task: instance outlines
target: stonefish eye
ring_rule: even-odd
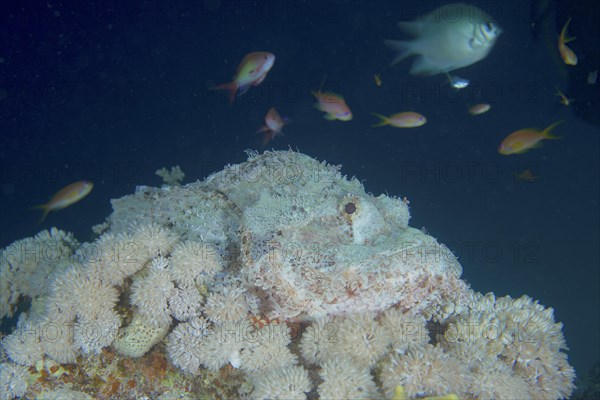
[[[356,212],[356,205],[352,202],[348,202],[344,207],[344,211],[348,214],[350,215]]]

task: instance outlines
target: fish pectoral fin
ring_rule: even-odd
[[[237,94],[238,97],[246,93],[249,89],[251,85],[247,84],[248,85],[239,86],[239,88]]]
[[[257,81],[252,84],[255,86],[257,86],[261,84],[265,79],[267,75],[266,73],[262,75]]]
[[[327,120],[331,121],[336,119],[336,116],[334,114],[330,113],[325,113],[327,114],[324,114],[323,118]]]

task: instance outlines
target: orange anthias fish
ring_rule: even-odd
[[[527,169],[519,173],[514,173],[514,174],[518,181],[522,181],[532,183],[538,180],[539,177],[535,175],[534,174],[530,169]]]
[[[264,146],[276,137],[282,135],[283,135],[282,129],[286,124],[290,122],[287,117],[281,117],[274,107],[271,107],[265,117],[265,125],[258,129],[257,133],[263,132],[262,146]]]
[[[313,91],[310,93],[319,101],[314,106],[320,111],[325,112],[324,118],[328,120],[333,120],[350,121],[353,117],[352,113],[345,101],[343,97],[332,92]]]
[[[225,83],[211,88],[211,90],[222,90],[229,93],[229,100],[230,104],[234,102],[235,98],[243,94],[252,86],[258,86],[263,82],[275,61],[275,57],[272,53],[266,52],[252,52],[245,56],[238,67],[232,82]]]
[[[571,18],[569,18],[562,29],[558,41],[558,49],[561,57],[565,64],[570,65],[577,65],[578,60],[577,55],[565,44],[575,40],[575,37],[567,37],[567,30],[568,26],[571,21]]]
[[[65,187],[56,193],[47,203],[33,207],[34,208],[43,210],[43,214],[40,222],[44,221],[47,215],[51,211],[56,211],[67,207],[79,201],[89,194],[93,188],[93,183],[88,181],[78,181]]]
[[[560,103],[566,106],[569,106],[571,102],[575,101],[574,100],[574,99],[567,98],[564,94],[560,89],[556,88],[556,95],[560,97]]]
[[[382,120],[377,124],[371,126],[374,127],[379,127],[383,126],[388,125],[399,128],[408,128],[419,127],[423,125],[427,122],[426,118],[422,115],[418,113],[414,112],[402,112],[393,115],[389,117],[375,113],[371,113]]]
[[[490,110],[491,109],[491,105],[486,103],[481,103],[471,106],[468,110],[468,112],[472,115],[479,115],[484,113]]]
[[[374,77],[374,79],[376,86],[380,87],[382,83],[382,82],[381,78],[379,74],[375,74]]]
[[[561,137],[551,135],[550,132],[559,124],[564,121],[558,121],[549,126],[542,131],[535,128],[528,128],[519,130],[508,135],[501,143],[498,149],[498,152],[503,155],[520,154],[524,153],[533,148],[541,147],[541,141],[545,139],[560,139]]]

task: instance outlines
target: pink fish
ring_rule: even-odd
[[[225,83],[211,88],[211,90],[222,90],[228,92],[229,96],[229,104],[233,103],[236,97],[242,95],[252,86],[258,86],[263,82],[275,61],[275,57],[272,53],[266,52],[252,52],[245,56],[238,67],[232,82]]]
[[[570,47],[565,44],[575,40],[575,37],[567,37],[567,30],[568,26],[571,21],[571,18],[569,18],[563,28],[560,34],[558,42],[558,49],[561,57],[565,64],[570,65],[577,65],[578,61],[578,57],[577,56]]]
[[[271,107],[265,117],[265,125],[258,129],[257,133],[263,132],[262,146],[264,146],[276,137],[282,135],[283,135],[282,129],[286,124],[290,122],[287,117],[281,117],[274,107]]]
[[[418,113],[414,112],[402,112],[393,115],[389,117],[375,113],[371,113],[382,120],[377,124],[371,126],[378,127],[388,125],[399,128],[408,128],[419,127],[423,125],[427,122],[426,118],[422,115]]]
[[[331,92],[323,92],[319,90],[311,92],[318,101],[314,106],[320,111],[325,112],[324,118],[328,120],[333,120],[350,121],[353,117],[352,113],[342,96]]]
[[[468,112],[472,115],[479,115],[484,113],[490,110],[491,109],[491,105],[486,103],[479,103],[472,106],[468,109]]]

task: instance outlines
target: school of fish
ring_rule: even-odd
[[[384,40],[385,44],[398,52],[391,65],[397,64],[409,57],[415,58],[410,71],[411,75],[426,76],[445,74],[451,87],[457,90],[465,89],[470,83],[468,79],[450,75],[451,71],[469,66],[482,60],[488,56],[503,31],[492,17],[477,6],[460,3],[453,3],[439,7],[412,21],[400,21],[397,26],[413,39],[409,40]],[[265,51],[254,51],[243,57],[231,81],[209,88],[227,93],[228,102],[232,104],[252,87],[256,87],[264,82],[276,59],[273,53]],[[550,133],[562,121],[558,121],[542,130],[534,128],[519,129],[502,139],[497,152],[502,155],[522,154],[541,146],[543,140],[561,138]],[[342,95],[320,89],[310,91],[316,100],[313,107],[322,112],[325,120],[347,122],[353,120],[353,113]],[[66,186],[55,194],[47,203],[32,207],[44,211],[40,221],[44,221],[49,212],[60,210],[80,201],[92,191],[93,183],[86,181],[79,181]],[[401,111],[388,116],[374,112],[370,113],[380,120],[371,127],[417,128],[427,124],[427,117],[415,111]],[[283,127],[291,121],[286,117],[281,117],[275,107],[270,107],[264,118],[264,124],[255,132],[263,134],[261,143],[263,147],[279,136],[283,136]],[[575,40],[566,33],[572,18],[568,18],[559,34],[557,46],[560,57],[566,65],[577,66],[578,56],[567,44]],[[468,107],[468,113],[475,116],[489,112],[492,106],[487,103],[477,103]],[[574,100],[555,87],[560,104],[568,107]],[[522,180],[534,181],[533,174],[528,169],[517,177]],[[589,72],[587,80],[591,85],[596,83],[597,71]],[[382,87],[381,74],[374,74],[374,82],[377,87]]]

